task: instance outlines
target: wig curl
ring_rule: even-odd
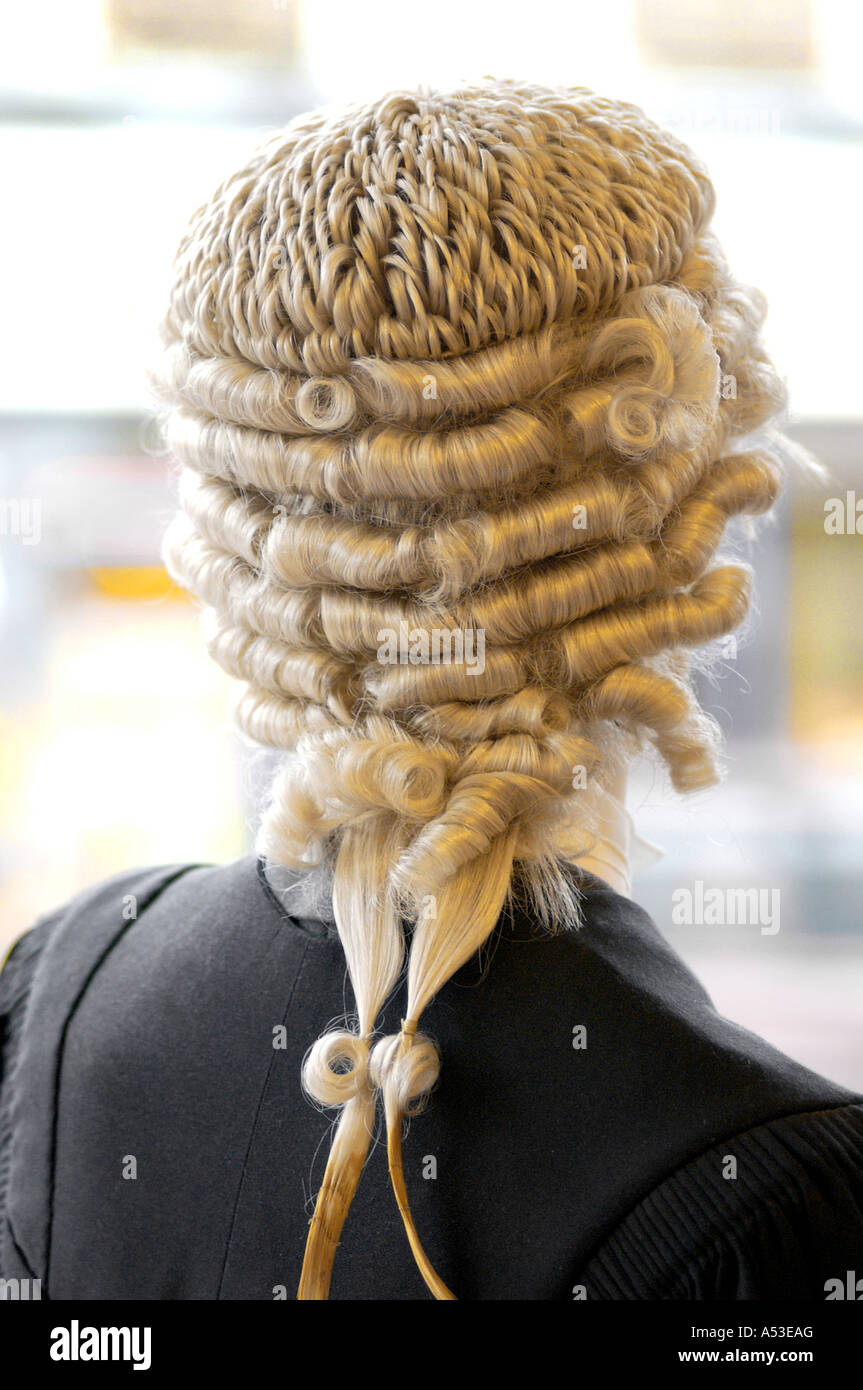
[[[555,830],[580,810],[575,767],[601,784],[635,749],[653,747],[681,792],[717,779],[717,732],[692,693],[689,655],[742,623],[750,595],[748,567],[719,553],[729,519],[770,509],[782,480],[784,387],[761,345],[765,298],[733,279],[710,225],[715,199],[709,176],[690,150],[632,106],[587,91],[499,82],[443,93],[424,89],[300,117],[272,139],[197,212],[180,246],[154,383],[162,404],[167,448],[180,466],[181,511],[165,536],[169,572],[205,605],[209,652],[241,683],[234,713],[251,739],[284,752],[257,841],[261,854],[296,869],[331,864],[334,912],[354,991],[356,1014],[312,1045],[302,1075],[309,1095],[341,1113],[311,1225],[298,1297],[326,1299],[339,1235],[367,1154],[379,1098],[384,1106],[393,1188],[417,1262],[435,1298],[454,1296],[428,1262],[412,1220],[401,1160],[401,1121],[424,1105],[442,1070],[436,1046],[416,1025],[438,990],[489,938],[518,876],[543,923],[562,930],[579,922]],[[377,1020],[402,971],[407,948],[407,1017],[399,1034],[376,1037]],[[482,636],[482,661],[429,659],[429,637],[454,649]],[[398,635],[398,657],[382,658],[383,634]]]

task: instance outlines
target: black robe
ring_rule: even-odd
[[[440,1046],[443,1071],[426,1111],[410,1120],[404,1144],[406,1180],[418,1231],[436,1270],[461,1300],[696,1300],[789,1298],[820,1301],[863,1276],[863,1097],[811,1072],[716,1012],[705,990],[641,909],[596,878],[571,871],[582,891],[585,925],[579,933],[544,937],[518,906],[504,913],[489,944],[443,988],[420,1022]],[[331,1116],[305,1098],[299,1081],[303,1055],[323,1029],[353,1007],[341,944],[326,921],[289,916],[254,855],[225,866],[178,865],[119,873],[41,919],[15,946],[0,976],[3,1040],[0,1100],[0,1277],[42,1279],[42,1296],[53,1299],[263,1300],[295,1297],[309,1220],[327,1156]],[[379,1132],[347,1220],[333,1273],[332,1299],[419,1300],[430,1297],[413,1260],[391,1189]],[[406,1001],[402,984],[379,1021],[383,1032],[397,1031]]]

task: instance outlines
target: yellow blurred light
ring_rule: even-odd
[[[123,567],[92,567],[88,573],[96,588],[104,594],[125,599],[187,598],[186,594],[172,580],[163,566]]]

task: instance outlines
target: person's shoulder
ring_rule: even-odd
[[[256,855],[248,854],[223,864],[182,861],[125,868],[81,889],[62,904],[43,914],[13,944],[0,974],[0,1077],[32,1075],[34,1091],[40,1079],[47,1081],[70,1036],[85,1037],[88,1054],[95,1060],[119,1046],[124,1033],[137,1028],[142,1035],[158,1018],[165,1039],[181,1020],[206,1027],[222,1008],[242,1009],[246,994],[254,997],[270,964],[270,947],[274,937],[290,935],[281,931],[285,918],[260,881]]]
[[[574,878],[579,890],[582,921],[581,928],[552,937],[555,970],[544,970],[549,998],[567,1005],[574,992],[587,997],[597,1028],[608,1033],[608,1045],[616,1038],[618,1055],[629,1045],[642,1055],[653,1051],[657,1072],[674,1080],[676,1060],[682,1065],[681,1077],[689,1074],[691,1059],[697,1058],[706,1089],[736,1076],[748,1092],[764,1077],[788,1081],[786,1111],[812,1103],[851,1100],[855,1094],[812,1072],[739,1023],[719,1012],[702,980],[665,937],[652,917],[638,904],[593,876],[582,872]],[[538,973],[542,970],[541,954],[534,957]]]
[[[134,935],[136,943],[146,942],[151,953],[171,937],[171,924],[182,923],[186,933],[206,934],[211,941],[241,926],[246,918],[263,915],[274,918],[279,906],[260,882],[255,855],[248,854],[224,865],[189,861],[137,866],[120,870],[80,889],[63,903],[43,913],[11,943],[0,966],[0,1017],[20,1016],[30,995],[51,997],[57,1004],[61,994],[74,1001],[73,981],[92,986],[117,944]]]
[[[687,1162],[654,1187],[602,1241],[578,1274],[574,1296],[591,1300],[661,1300],[859,1299],[863,1293],[861,1257],[863,1250],[863,1100],[781,1117],[729,1136]]]
[[[147,905],[172,882],[182,875],[202,866],[188,862],[162,865],[137,866],[118,871],[81,888],[62,903],[39,914],[25,930],[15,937],[0,961],[0,970],[4,971],[34,958],[47,943],[58,934],[61,927],[72,919],[90,921],[119,909],[120,920],[128,920],[137,915],[138,905]]]
[[[178,905],[181,896],[185,906],[191,898],[206,909],[222,903],[227,911],[240,899],[247,900],[250,884],[258,879],[257,862],[253,855],[245,855],[228,863],[220,864],[198,861],[183,861],[135,866],[123,869],[81,888],[61,904],[42,913],[23,932],[16,936],[0,962],[0,970],[34,955],[73,922],[78,941],[86,937],[87,929],[106,922],[120,927],[136,920],[156,902],[167,900]]]
[[[46,1268],[54,1171],[68,1172],[76,1194],[88,1166],[104,1160],[106,1129],[117,1115],[151,1104],[146,1123],[138,1114],[140,1142],[157,1145],[167,1115],[195,1115],[203,1097],[215,1097],[219,1125],[229,1126],[231,1108],[273,1053],[265,1046],[272,1023],[283,1015],[285,980],[302,965],[302,950],[259,884],[256,856],[248,855],[227,864],[172,863],[124,870],[89,886],[39,920],[15,945],[0,981],[0,1264],[15,1268],[9,1233],[11,1228],[33,1271]],[[53,1140],[62,1114],[63,1148],[56,1157]],[[223,1069],[227,1066],[234,1090],[224,1084]],[[10,1213],[3,1236],[4,1206]]]
[[[545,942],[562,970],[582,970],[588,965],[601,969],[610,982],[615,980],[621,989],[636,988],[645,996],[675,1007],[710,1006],[709,995],[702,984],[663,935],[655,921],[637,901],[622,894],[589,871],[567,863],[561,866],[577,905],[579,925],[550,931],[535,920],[524,888],[520,888],[501,922],[502,936],[510,942]]]
[[[816,1072],[718,1010],[704,985],[641,907],[592,876],[582,875],[581,882],[581,929],[547,937],[526,916],[515,914],[505,950],[497,949],[488,978],[497,1006],[483,1022],[485,1036],[496,1027],[495,1046],[507,1048],[510,1034],[519,1040],[513,1070],[544,1079],[571,1109],[574,1123],[583,1124],[587,1114],[601,1130],[611,1164],[636,1151],[642,1156],[634,1191],[644,1195],[671,1172],[725,1137],[795,1114],[825,1110],[862,1100],[860,1095]]]

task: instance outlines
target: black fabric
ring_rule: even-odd
[[[589,1263],[582,1276],[589,1299],[750,1300],[769,1295],[778,1299],[824,1298],[827,1281],[838,1278],[847,1289],[847,1274],[861,1269],[863,1190],[863,1107],[851,1105],[776,1120],[722,1142],[668,1178],[640,1203]]]
[[[812,1073],[715,1011],[705,991],[643,911],[598,880],[572,872],[582,890],[585,925],[577,935],[543,936],[519,909],[504,915],[490,944],[448,983],[422,1017],[443,1056],[441,1080],[425,1113],[411,1120],[405,1142],[406,1177],[418,1228],[433,1264],[459,1298],[484,1300],[825,1298],[824,1282],[863,1268],[863,1097]],[[48,1298],[261,1299],[295,1295],[312,1204],[327,1157],[330,1117],[308,1102],[299,1086],[302,1055],[324,1028],[352,1007],[341,944],[324,923],[289,917],[251,855],[226,866],[177,865],[116,875],[41,922],[15,947],[0,977],[0,1010],[4,1031],[0,1124],[0,1275],[40,1277]],[[413,1261],[388,1181],[384,1143],[377,1142],[363,1174],[336,1259],[331,1298],[411,1300],[429,1297]],[[401,986],[379,1022],[396,1032],[406,1000]],[[577,1026],[586,1027],[587,1048],[572,1047]],[[272,1046],[281,1027],[287,1046]]]

